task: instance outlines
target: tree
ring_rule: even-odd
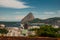
[[[36,29],[31,29],[32,31],[36,31],[36,35],[40,37],[43,37],[41,36],[46,37],[60,37],[60,34],[58,32],[60,29],[58,28],[54,28],[50,25],[42,25],[42,27],[41,25],[39,29],[34,28]]]
[[[37,36],[41,36],[50,37],[57,37],[58,32],[57,34],[58,30],[58,28],[54,28],[50,25],[43,25],[45,26],[41,26],[39,31],[36,32]]]
[[[0,29],[0,34],[3,34],[1,35],[6,34],[8,33],[8,30],[4,28],[5,29]]]

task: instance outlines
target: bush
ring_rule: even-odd
[[[50,25],[45,25],[41,26],[39,30],[37,29],[33,30],[36,31],[36,35],[40,37],[42,36],[45,37],[60,37],[60,36],[59,32],[58,34],[59,28],[54,28]]]
[[[6,29],[0,29],[0,33],[3,34],[7,34],[8,32],[8,30]]]

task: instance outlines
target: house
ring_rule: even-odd
[[[20,36],[21,34],[21,33],[18,27],[8,27],[7,29],[9,32],[8,31],[7,36]]]

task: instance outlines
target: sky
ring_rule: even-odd
[[[32,12],[35,18],[45,19],[55,17],[60,17],[60,0],[0,0],[0,21],[21,21],[21,19],[22,19],[30,12]]]

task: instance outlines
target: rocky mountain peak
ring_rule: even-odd
[[[35,18],[34,17],[32,13],[31,11],[30,13],[21,20],[21,23],[28,23],[26,22],[31,21]]]

